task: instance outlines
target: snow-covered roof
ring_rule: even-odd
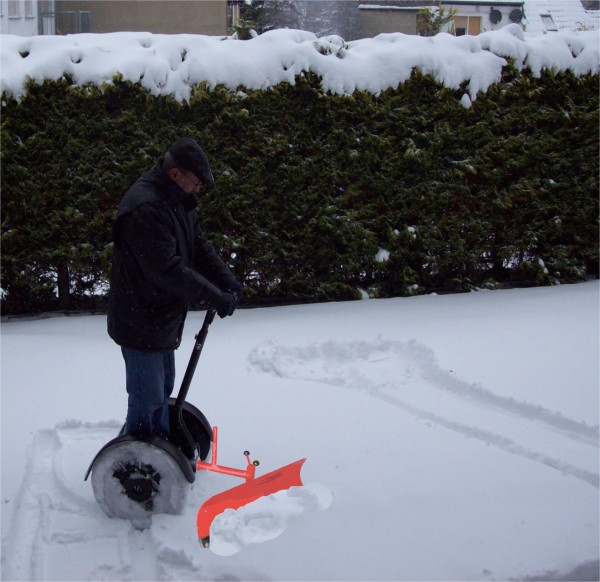
[[[598,30],[600,19],[599,11],[585,9],[580,0],[525,0],[524,7],[525,18],[524,23],[527,33],[544,33],[556,30]],[[551,20],[543,17],[549,16]]]

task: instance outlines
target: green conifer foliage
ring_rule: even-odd
[[[359,296],[359,289],[379,297],[516,285],[540,285],[579,281],[598,276],[598,76],[545,73],[539,78],[507,66],[503,81],[477,97],[469,109],[460,105],[464,88],[452,92],[416,70],[409,81],[378,96],[361,92],[346,97],[323,93],[318,77],[309,73],[265,91],[229,90],[197,85],[187,103],[148,94],[139,86],[118,78],[102,87],[74,85],[70,79],[30,85],[21,101],[2,95],[2,301],[4,314],[44,310],[102,308],[108,282],[112,224],[117,204],[128,186],[155,163],[173,141],[187,135],[201,142],[211,162],[217,185],[198,202],[208,235],[224,258],[236,253],[234,270],[247,287],[246,302],[256,304],[351,299]]]

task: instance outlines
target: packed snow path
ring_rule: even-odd
[[[149,529],[139,533],[126,521],[106,518],[95,502],[90,484],[82,479],[94,454],[119,431],[126,401],[120,352],[105,335],[105,317],[79,317],[3,323],[2,330],[2,579],[7,580],[434,580],[505,580],[541,576],[549,580],[598,570],[598,282],[551,288],[245,310],[212,326],[189,396],[220,429],[220,463],[242,467],[244,448],[261,461],[259,475],[305,456],[304,486],[269,497],[238,511],[226,512],[213,523],[210,551],[202,549],[196,540],[195,515],[204,499],[239,483],[236,478],[203,473],[190,489],[183,515],[154,515]],[[177,361],[180,376],[204,314],[191,314]],[[68,353],[69,366],[57,366]]]

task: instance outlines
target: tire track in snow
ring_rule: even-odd
[[[53,430],[43,430],[36,433],[27,453],[24,477],[16,499],[10,525],[2,544],[2,580],[36,581],[41,580],[154,580],[195,580],[240,579],[237,573],[224,572],[223,563],[207,560],[207,550],[201,549],[196,538],[195,519],[199,501],[220,491],[218,479],[211,485],[207,479],[195,481],[183,515],[156,514],[152,516],[152,526],[142,531],[135,530],[128,520],[107,518],[96,503],[90,482],[82,480],[86,469],[97,451],[118,432],[120,425],[113,423],[94,424],[66,421]],[[289,515],[272,499],[266,499],[267,513],[285,520]],[[232,533],[241,536],[237,550],[248,544],[265,540],[245,539],[243,527]],[[265,573],[251,569],[251,579],[265,580]],[[312,496],[314,489],[299,488],[303,491],[295,496]],[[225,538],[232,534],[225,529],[221,534]],[[220,532],[214,532],[216,542]]]
[[[141,531],[135,530],[128,536],[129,545],[127,555],[129,560],[128,567],[130,568],[132,580],[147,581],[159,580],[159,568],[157,560],[156,544],[149,529]]]
[[[256,347],[249,353],[249,362],[254,369],[283,378],[311,380],[368,392],[375,397],[398,407],[415,416],[471,438],[475,438],[501,449],[566,473],[598,488],[600,479],[597,473],[577,466],[572,462],[541,451],[539,442],[535,446],[521,444],[506,434],[516,423],[526,423],[528,432],[546,432],[546,439],[537,437],[545,451],[548,431],[559,435],[563,441],[569,440],[576,444],[598,448],[599,433],[598,429],[543,407],[496,394],[479,385],[468,383],[454,377],[439,367],[432,350],[412,340],[407,343],[379,338],[375,341],[331,342],[295,347],[280,346],[270,342]],[[500,432],[478,426],[479,416],[485,411],[487,421],[492,419],[499,423]],[[453,408],[462,421],[454,420],[447,412]],[[462,422],[463,418],[469,418],[471,423]],[[427,392],[436,395],[428,398]]]
[[[43,430],[36,434],[29,450],[25,475],[16,503],[9,530],[2,547],[2,578],[6,580],[161,580],[157,563],[155,542],[150,531],[138,532],[126,520],[109,520],[92,501],[81,494],[90,484],[83,482],[83,472],[77,463],[70,468],[77,473],[78,480],[70,483],[62,462],[63,445],[60,430]],[[88,439],[92,448],[107,438],[105,428],[100,431],[105,437]]]
[[[476,427],[467,425],[447,419],[427,411],[412,406],[400,400],[382,393],[378,396],[383,400],[391,403],[418,417],[435,423],[450,430],[495,446],[509,452],[543,464],[562,472],[569,474],[595,487],[600,489],[600,482],[598,474],[578,468],[570,463],[531,449],[519,444],[510,438]]]

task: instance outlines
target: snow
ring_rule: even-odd
[[[376,262],[386,262],[388,261],[390,256],[390,252],[388,250],[381,248],[380,247],[375,257]]]
[[[314,33],[297,30],[273,30],[245,42],[231,38],[183,34],[171,35],[131,32],[26,37],[7,35],[0,36],[0,90],[18,97],[23,96],[28,78],[39,84],[46,79],[56,80],[68,74],[78,85],[111,83],[117,74],[127,81],[138,82],[153,95],[170,95],[179,101],[189,100],[194,85],[205,81],[210,90],[221,84],[233,92],[243,87],[249,90],[264,90],[285,82],[293,84],[297,75],[312,71],[322,78],[322,89],[335,94],[348,95],[359,89],[378,94],[407,80],[415,68],[432,75],[446,87],[457,89],[467,82],[468,95],[461,100],[465,108],[491,85],[500,81],[502,68],[510,56],[519,67],[531,67],[537,76],[544,69],[573,72],[578,75],[598,72],[600,65],[598,31],[578,32],[562,31],[549,35],[526,35],[518,24],[511,24],[501,29],[476,36],[456,37],[443,33],[431,38],[394,33],[347,42],[335,35],[318,38]]]
[[[333,500],[331,491],[325,486],[314,483],[310,483],[300,487],[294,487],[260,499],[237,510],[227,509],[215,519],[211,528],[211,550],[215,553],[222,556],[230,556],[235,554],[245,547],[251,544],[261,543],[275,539],[285,531],[292,520],[298,516],[309,511],[324,510],[330,508]]]
[[[598,30],[599,14],[597,10],[585,10],[580,0],[524,0],[524,6],[526,31],[533,33],[546,33],[546,27],[543,22],[541,15],[550,15],[555,25],[558,30],[568,29],[573,30]]]
[[[599,282],[554,287],[238,310],[233,317],[213,322],[188,398],[220,429],[219,464],[243,468],[245,448],[261,461],[257,476],[304,457],[303,486],[280,492],[235,511],[225,511],[213,524],[210,549],[201,548],[196,538],[196,512],[205,499],[241,482],[236,478],[212,473],[197,474],[180,515],[154,514],[149,528],[138,532],[128,520],[107,517],[96,503],[90,482],[82,479],[94,455],[121,428],[126,406],[123,364],[119,349],[106,335],[106,316],[59,317],[2,323],[2,579],[11,580],[432,580],[595,579],[599,554],[598,442],[599,386]],[[191,313],[176,358],[181,380],[203,313]]]

